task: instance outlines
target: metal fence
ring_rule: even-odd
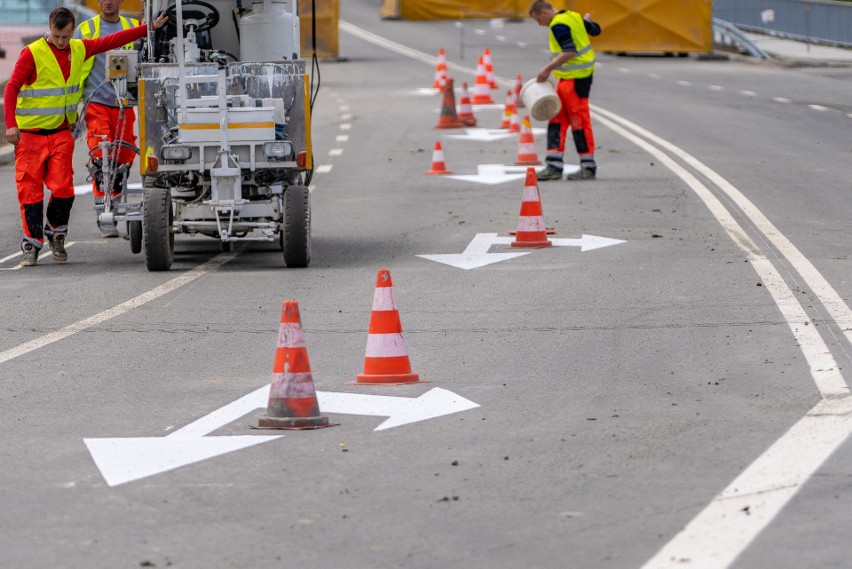
[[[852,47],[852,3],[826,0],[714,0],[713,11],[715,17],[733,23],[742,29],[817,43],[847,47]]]

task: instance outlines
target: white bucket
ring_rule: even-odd
[[[559,98],[552,83],[548,81],[539,82],[534,78],[525,83],[522,88],[520,93],[520,97],[525,107],[530,109],[530,113],[535,120],[542,121],[547,121],[554,117],[561,109],[561,103]]]

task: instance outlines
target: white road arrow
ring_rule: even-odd
[[[466,270],[478,268],[528,254],[530,252],[488,253],[490,247],[494,245],[509,245],[514,241],[514,237],[502,237],[495,233],[478,233],[461,254],[448,254],[416,255],[419,257]],[[549,238],[554,246],[565,246],[580,247],[581,252],[589,251],[623,243],[623,240],[583,234],[580,239],[560,238]]]
[[[448,175],[443,177],[452,179],[483,184],[493,185],[525,179],[525,167],[508,166],[501,164],[482,164],[477,166],[477,175]]]
[[[109,486],[115,486],[171,470],[197,462],[280,438],[285,435],[206,436],[212,432],[259,408],[267,407],[269,392],[269,384],[164,437],[118,438],[89,438],[84,441],[95,463]],[[394,397],[352,393],[316,392],[320,408],[323,413],[333,413],[389,417],[375,431],[382,430],[479,407],[476,403],[445,389],[434,388],[417,398]]]
[[[469,128],[465,130],[465,134],[453,134],[445,135],[446,138],[485,142],[489,142],[509,138],[516,135],[508,132],[504,129]]]

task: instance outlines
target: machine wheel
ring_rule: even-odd
[[[284,194],[284,226],[280,237],[285,265],[289,268],[303,268],[308,266],[310,262],[311,245],[310,226],[311,219],[310,202],[310,192],[306,186],[298,185],[288,186]]]
[[[142,221],[128,221],[127,226],[131,249],[132,253],[137,254],[141,252],[142,248]]]
[[[150,188],[145,192],[142,210],[142,224],[146,265],[149,271],[164,271],[170,268],[174,259],[174,235],[172,231],[174,216],[172,209],[170,190],[163,188]]]

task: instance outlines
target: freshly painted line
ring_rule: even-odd
[[[715,91],[720,91],[724,90],[724,87],[717,85],[711,85],[710,84],[709,89]]]
[[[315,170],[315,173],[327,173],[331,171],[334,165],[330,164],[319,165]]]
[[[826,107],[821,105],[813,104],[809,104],[808,107],[816,111],[827,111],[830,109]]]
[[[152,289],[112,308],[84,319],[0,353],[0,364],[29,353],[124,314],[149,302],[165,295],[194,281],[228,262],[237,256],[240,252],[220,253],[220,254],[199,266]]]
[[[352,115],[347,113],[346,114],[342,114],[340,118],[341,118],[341,120],[347,121],[352,119]]]
[[[351,128],[351,124],[347,123],[341,123],[339,128],[341,129],[339,130],[350,130]]]
[[[758,94],[752,91],[744,90],[740,93],[746,96],[755,96]]]
[[[330,150],[329,149],[328,155],[331,156],[340,156],[344,153],[342,148],[335,148]]]
[[[691,86],[692,84],[691,82],[682,80],[680,80],[676,82],[682,86]]]
[[[495,185],[519,180],[525,178],[525,168],[508,166],[500,164],[486,164],[482,165],[477,165],[477,175],[451,175],[443,176],[444,178],[490,185]]]
[[[500,238],[497,233],[478,233],[472,240],[461,254],[416,255],[419,257],[436,262],[467,270],[483,267],[495,263],[530,254],[527,252],[493,253],[488,252],[492,245]]]
[[[0,259],[0,264],[17,257],[22,256],[23,252],[21,251]],[[0,271],[8,271],[19,270],[23,268],[23,266],[19,264],[15,265],[16,266],[5,268],[0,268]],[[40,258],[40,260],[46,260],[50,258],[46,255],[49,251],[46,245],[41,251],[46,251],[43,257]],[[66,243],[66,249],[76,244],[78,242],[72,241]],[[40,251],[40,255],[42,254]]]
[[[339,111],[344,112],[346,112],[350,110],[350,107],[347,105],[343,105],[339,106]]]
[[[775,97],[771,100],[784,104],[790,103],[793,102],[789,99],[781,97]]]
[[[525,48],[529,45],[527,43],[523,42],[517,42],[516,45],[517,47],[521,48]]]
[[[349,140],[349,136],[347,135],[337,135],[336,137],[336,141],[339,142],[345,142]]]
[[[465,130],[465,134],[448,134],[444,136],[448,138],[481,142],[488,142],[506,139],[515,136],[514,134],[508,132],[504,129],[469,128]]]
[[[500,42],[504,42],[506,39],[506,37],[501,35],[497,35],[496,37],[495,35],[495,39]]]

